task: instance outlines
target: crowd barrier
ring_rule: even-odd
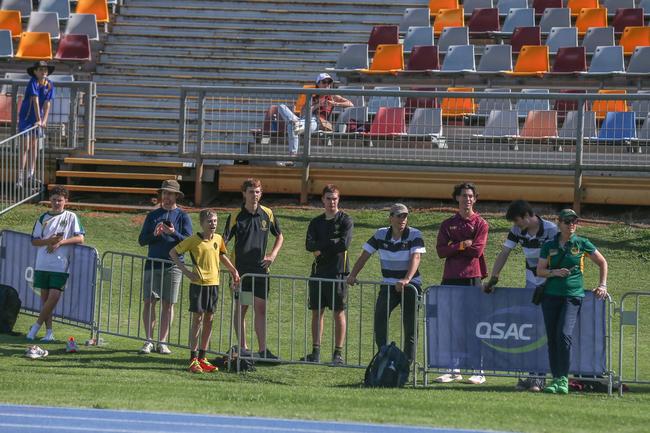
[[[65,287],[64,294],[54,311],[54,316],[58,321],[93,331],[95,327],[95,300],[98,260],[98,254],[95,248],[83,245],[74,245],[68,271],[70,276]],[[22,308],[26,311],[38,313],[41,308],[40,291],[32,287],[34,271],[33,267],[36,259],[36,247],[31,245],[31,235],[8,230],[3,230],[0,234],[0,284],[4,284],[16,289],[22,302]]]
[[[644,375],[644,371],[640,371],[639,360],[641,356],[647,358],[647,350],[650,340],[639,331],[648,328],[648,323],[642,321],[641,310],[642,306],[647,310],[650,306],[650,292],[643,292],[635,291],[624,294],[620,300],[619,345],[618,374],[618,383],[627,385],[632,384],[650,384],[650,376]],[[622,396],[624,391],[624,387],[619,385],[619,395]],[[625,330],[633,327],[631,336],[628,336]],[[630,344],[633,351],[625,350]],[[627,373],[631,369],[631,374]]]

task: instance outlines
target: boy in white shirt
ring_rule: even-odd
[[[39,217],[34,226],[32,234],[32,245],[38,248],[36,258],[33,287],[40,289],[42,305],[41,311],[37,320],[31,328],[27,335],[27,340],[34,340],[43,323],[46,323],[46,334],[42,341],[51,341],[55,340],[52,330],[52,318],[53,312],[61,296],[68,278],[68,273],[70,258],[74,244],[83,244],[85,231],[75,213],[64,210],[70,193],[62,186],[56,186],[50,191],[51,209]]]

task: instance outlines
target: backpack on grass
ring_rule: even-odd
[[[402,387],[408,380],[410,364],[405,353],[396,346],[395,342],[392,342],[388,345],[382,346],[371,361],[366,370],[364,384],[368,387]]]
[[[17,291],[12,287],[6,285],[0,284],[0,333],[13,334],[13,330],[22,304],[19,298]]]

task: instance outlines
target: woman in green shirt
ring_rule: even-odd
[[[545,388],[543,392],[564,394],[568,394],[568,378],[573,330],[579,314],[585,292],[583,275],[584,257],[588,256],[600,269],[600,285],[592,291],[598,299],[605,299],[607,295],[607,263],[604,257],[588,239],[575,235],[579,216],[571,209],[564,209],[559,214],[559,232],[554,239],[544,244],[541,250],[537,270],[537,275],[546,279],[542,308],[548,341],[549,362],[554,381]]]

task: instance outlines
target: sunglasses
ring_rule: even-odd
[[[562,222],[567,225],[576,224],[578,223],[578,218],[570,218],[568,219],[562,219]]]
[[[398,214],[392,214],[392,216],[396,217],[401,219],[404,218],[408,217],[408,213],[402,213]]]

